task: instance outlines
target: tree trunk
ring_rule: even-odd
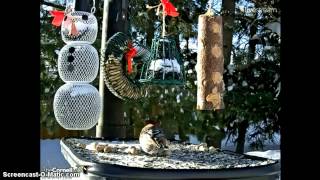
[[[244,153],[245,140],[247,129],[249,125],[248,120],[244,120],[241,122],[240,123],[238,127],[238,137],[236,141],[237,143],[236,148],[236,152],[239,153]]]
[[[154,38],[155,27],[153,25],[149,25],[149,23],[146,28],[146,46],[151,47],[153,36]],[[148,11],[148,16],[150,21],[151,21],[155,19],[156,19],[154,11]]]
[[[223,75],[224,69],[223,48],[222,25],[222,16],[199,15],[199,23],[198,27],[199,31],[198,36],[198,50],[197,63],[196,67],[198,87],[197,92],[197,110],[214,110],[223,109],[224,105],[222,95],[224,88]]]
[[[229,65],[231,60],[232,41],[233,37],[234,16],[235,10],[235,0],[222,0],[222,8],[223,26],[223,32],[224,40],[223,38],[224,56],[224,62],[225,66]]]
[[[257,41],[255,40],[249,40],[249,47],[248,51],[249,49],[248,61],[247,63],[249,64],[254,60],[255,56],[256,47]],[[250,38],[251,38],[256,34],[257,30],[257,26],[252,22],[251,26],[249,27],[250,29]],[[255,17],[253,21],[257,18],[257,12],[254,17]]]

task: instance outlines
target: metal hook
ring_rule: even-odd
[[[93,0],[93,5],[91,9],[91,13],[94,14],[96,12],[95,1],[96,0]]]

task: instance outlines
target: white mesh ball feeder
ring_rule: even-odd
[[[63,41],[67,44],[60,51],[58,59],[58,71],[61,79],[66,83],[58,89],[55,95],[53,105],[54,114],[57,121],[63,128],[70,130],[87,130],[92,128],[97,124],[102,108],[102,101],[98,90],[93,86],[89,84],[91,82],[96,78],[99,67],[99,58],[97,50],[93,47],[91,45],[96,39],[98,29],[96,17],[92,14],[95,12],[95,0],[90,14],[89,12],[75,11],[71,8],[66,9],[64,18],[62,24],[61,33]]]
[[[97,50],[92,46],[88,44],[76,43],[74,43],[65,45],[60,51],[58,59],[58,71],[61,79],[65,82],[84,82],[88,83],[93,81],[96,77],[98,73],[99,67],[99,56]]]
[[[95,126],[98,121],[99,116],[102,109],[102,103],[100,95],[97,89],[93,86],[89,84],[85,83],[67,83],[60,87],[57,91],[54,98],[54,110],[56,119],[59,124],[64,128],[70,130],[85,130],[90,129]]]
[[[75,42],[80,43],[84,43],[93,44],[96,39],[98,30],[98,26],[96,17],[91,13],[80,11],[73,11],[67,14],[66,14],[62,22],[61,30],[62,40],[67,44],[73,43]]]

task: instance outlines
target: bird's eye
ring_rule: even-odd
[[[67,61],[71,63],[72,62],[74,61],[74,57],[72,56],[68,56],[68,57]]]
[[[68,17],[66,15],[64,18],[64,21],[66,21]]]
[[[82,20],[88,20],[88,16],[86,15],[82,15]]]

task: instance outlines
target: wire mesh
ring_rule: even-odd
[[[92,14],[87,12],[79,11],[73,11],[66,15],[62,23],[61,29],[61,33],[63,41],[68,44],[70,43],[74,43],[75,41],[80,42],[92,44],[96,39],[98,30],[98,26],[96,17]]]
[[[126,100],[137,100],[143,96],[144,88],[139,81],[132,78],[125,72],[126,66],[126,61],[124,55],[129,49],[129,43],[132,43],[129,36],[121,32],[118,32],[109,39],[106,44],[106,49],[104,53],[104,57],[101,62],[104,74],[104,80],[106,85],[111,92],[116,96],[121,99]],[[133,43],[133,47],[136,48],[137,52],[136,56],[133,59],[134,62],[142,61],[143,62],[151,56],[149,49],[143,46]]]
[[[99,68],[99,58],[97,50],[92,46],[88,44],[79,44],[73,43],[75,44],[70,44],[66,45],[60,50],[58,60],[58,71],[61,79],[65,82],[92,82],[97,76]]]
[[[89,84],[83,83],[84,84],[76,83],[67,83],[60,87],[57,91],[54,98],[54,113],[57,121],[63,128],[71,130],[85,130],[90,129],[95,126],[98,121],[99,116],[102,109],[102,104],[99,92],[96,88]]]
[[[147,61],[143,65],[140,80],[140,82],[145,83],[169,85],[184,85],[185,76],[183,64],[176,46],[174,39],[167,37],[162,38],[154,38],[152,41],[151,55]]]

